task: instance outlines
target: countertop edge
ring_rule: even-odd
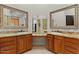
[[[0,37],[6,37],[17,36],[24,35],[31,34],[33,33],[27,32],[23,32],[19,33],[2,33],[1,32]]]
[[[58,36],[62,36],[66,37],[79,39],[79,35],[75,34],[68,34],[55,32],[50,32],[52,33],[48,32],[47,34],[57,35]]]

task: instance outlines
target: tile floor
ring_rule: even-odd
[[[33,47],[32,50],[29,51],[24,53],[25,54],[55,54],[51,52],[44,47]]]

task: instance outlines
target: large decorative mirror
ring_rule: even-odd
[[[2,10],[1,14],[2,12],[1,16],[2,14],[1,20],[2,18],[2,28],[7,28],[11,29],[12,27],[14,29],[19,28],[17,29],[24,28],[28,28],[28,13],[24,11],[14,8],[3,5],[1,5],[2,7],[1,11]]]
[[[51,12],[50,13],[50,28],[56,28],[54,29],[61,28],[77,28],[78,25],[77,20],[78,16],[77,18],[77,5],[74,5],[64,8]]]

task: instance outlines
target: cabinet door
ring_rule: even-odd
[[[53,38],[48,39],[49,41],[49,50],[53,51]]]
[[[54,42],[53,35],[48,35],[47,38],[47,48],[52,51],[54,50]]]
[[[63,39],[63,37],[55,36],[54,41],[54,52],[59,53],[63,53],[63,49],[64,45],[63,42],[64,44]]]
[[[23,38],[23,50],[26,51],[27,49],[27,41],[26,34]]]
[[[17,39],[17,53],[21,53],[32,48],[32,36],[30,35],[25,35],[21,36],[18,36]]]
[[[17,39],[17,53],[19,53],[23,52],[24,48],[23,43],[24,45],[24,41],[22,37],[23,36],[18,36]]]
[[[49,40],[47,35],[46,43],[46,47],[48,50],[49,46]]]
[[[30,35],[28,35],[27,40],[27,50],[28,50],[32,48],[32,36]]]
[[[27,49],[28,50],[32,48],[32,35],[26,35],[26,39]]]

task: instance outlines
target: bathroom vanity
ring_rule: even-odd
[[[21,33],[14,33],[4,34],[0,34],[0,54],[11,54],[22,53],[31,49],[32,49],[32,34],[27,32],[23,32]]]
[[[64,54],[78,54],[79,52],[79,34],[70,34],[66,33],[68,34],[63,33],[53,32],[52,33],[48,33],[47,37],[48,39],[47,40],[48,44],[47,45],[47,49],[55,53]]]

